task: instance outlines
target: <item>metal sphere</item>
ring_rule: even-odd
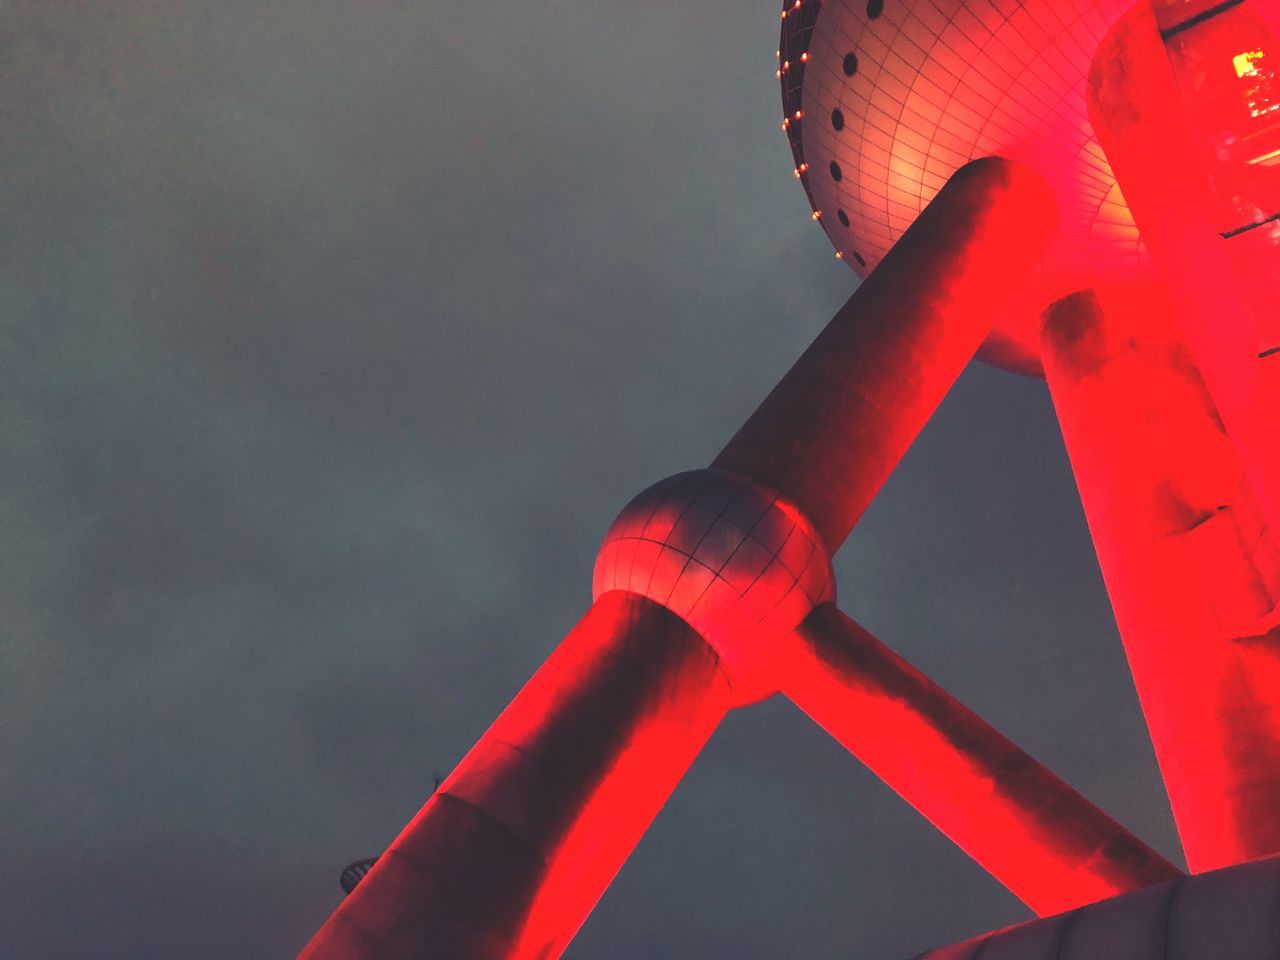
[[[377,861],[379,857],[373,857],[359,860],[347,865],[342,871],[340,877],[340,885],[346,895],[350,895],[356,888]]]
[[[1045,305],[1092,282],[1144,275],[1150,268],[1132,216],[1094,134],[1086,106],[1086,81],[1093,53],[1109,26],[1132,6],[1132,0],[1028,0],[1007,3],[984,0],[888,0],[873,12],[863,0],[804,2],[783,18],[780,50],[783,109],[796,168],[819,220],[843,260],[862,277],[873,269],[953,173],[971,159],[995,154],[1030,165],[1053,186],[1061,215],[1057,235],[1014,307],[996,322],[983,359],[1026,373],[1039,373],[1038,319]]]
[[[815,605],[834,598],[834,581],[827,551],[812,526],[796,507],[770,488],[727,471],[708,469],[678,474],[651,486],[630,502],[610,527],[597,556],[593,580],[594,596],[618,589],[642,595],[667,607],[695,628],[719,654],[732,683],[755,687],[752,677],[769,645],[795,628]]]

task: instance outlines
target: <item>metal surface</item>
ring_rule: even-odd
[[[808,516],[832,553],[840,545],[975,352],[1052,235],[1057,220],[1053,196],[1040,177],[1027,168],[995,157],[972,162],[957,172],[890,253],[822,331],[713,462],[713,466],[749,476],[782,492]]]
[[[1280,663],[1275,654],[1280,635],[1280,548],[1261,516],[1241,465],[1177,326],[1167,322],[1171,303],[1159,288],[1122,286],[1074,295],[1053,305],[1045,315],[1045,368],[1053,400],[1146,720],[1191,869],[1196,872],[1280,851]]]
[[[816,608],[794,634],[782,691],[898,794],[1039,915],[1044,916],[1180,876],[1181,872],[879,641],[831,603]]]
[[[1109,27],[1134,0],[886,0],[874,18],[865,0],[803,0],[799,8],[785,4],[779,61],[786,128],[808,197],[834,247],[860,277],[877,268],[951,175],[971,159],[996,155],[1015,160],[1036,170],[1052,188],[1062,217],[1045,254],[990,320],[993,328],[981,358],[1020,372],[1038,374],[1038,317],[1048,302],[1098,280],[1132,276],[1148,269],[1139,234],[1107,159],[1093,136],[1086,110],[1086,78],[1093,53]]]
[[[352,893],[377,861],[377,856],[356,861],[348,865],[342,870],[339,881],[342,889],[348,895]]]
[[[592,589],[596,598],[614,589],[645,596],[675,613],[697,630],[717,652],[738,704],[752,702],[777,691],[775,659],[779,641],[794,629],[816,604],[834,597],[834,578],[825,548],[805,516],[773,490],[727,471],[706,469],[675,475],[645,490],[626,506],[605,535],[595,566]]]
[[[313,960],[403,960],[410,957],[491,958],[556,956],[571,938],[729,706],[729,687],[712,650],[683,621],[650,600],[614,591],[600,599],[451,774],[299,956]]]
[[[1280,955],[1280,924],[1276,908],[1280,900],[1280,859],[1272,858],[1156,885],[1137,892],[1078,909],[1070,913],[1013,927],[919,955],[915,960],[1273,960]]]
[[[1187,343],[1270,524],[1280,528],[1280,444],[1276,437],[1274,410],[1280,409],[1280,365],[1263,362],[1258,353],[1270,345],[1263,333],[1275,333],[1280,307],[1278,236],[1257,230],[1224,242],[1221,229],[1241,224],[1230,213],[1238,194],[1256,181],[1237,176],[1252,165],[1230,158],[1205,125],[1224,108],[1216,99],[1207,103],[1184,83],[1196,57],[1200,31],[1226,17],[1238,18],[1269,5],[1256,2],[1235,7],[1165,45],[1150,7],[1139,5],[1117,23],[1099,48],[1090,80],[1090,116],[1173,300],[1168,320],[1185,331]],[[1256,45],[1280,58],[1280,41],[1257,20],[1249,20],[1229,50]],[[1280,167],[1259,171],[1280,203]],[[1216,36],[1209,53],[1221,53]]]

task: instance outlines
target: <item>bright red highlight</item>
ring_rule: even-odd
[[[1181,335],[1167,320],[1173,304],[1153,286],[1123,286],[1074,295],[1052,306],[1045,316],[1045,370],[1120,631],[1191,869],[1198,872],[1280,851],[1280,549],[1260,514],[1241,465]]]
[[[496,721],[300,955],[304,960],[404,960],[407,956],[490,959],[558,957],[729,707],[729,687],[712,650],[681,619],[645,598],[616,592],[603,595]]]
[[[1115,25],[1098,48],[1090,81],[1090,118],[1149,249],[1173,298],[1169,318],[1184,329],[1192,354],[1270,525],[1280,528],[1280,444],[1276,436],[1275,411],[1280,410],[1280,354],[1265,356],[1271,337],[1280,332],[1280,227],[1255,220],[1280,212],[1256,203],[1280,203],[1276,167],[1260,167],[1250,173],[1240,157],[1221,157],[1213,138],[1255,133],[1239,115],[1240,104],[1217,91],[1220,80],[1233,86],[1229,53],[1274,48],[1276,38],[1253,13],[1264,5],[1247,4],[1223,12],[1163,40],[1151,8],[1141,3]],[[1224,232],[1252,227],[1224,239]]]

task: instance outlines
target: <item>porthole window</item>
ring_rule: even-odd
[[[842,171],[839,164],[833,160],[829,166],[830,176],[836,181],[842,180]]]
[[[854,259],[860,267],[866,267],[866,262],[862,256],[855,251],[853,254]]]
[[[846,212],[842,209],[837,209],[837,218],[842,225],[846,227],[850,226],[850,221]]]
[[[853,76],[856,72],[858,68],[858,59],[855,53],[850,52],[845,55],[843,62],[843,70],[846,76]]]
[[[845,125],[845,118],[842,112],[838,107],[831,112],[831,120],[833,128],[837,131],[841,131]]]
[[[868,0],[866,10],[868,19],[877,19],[883,12],[884,4],[883,0]]]

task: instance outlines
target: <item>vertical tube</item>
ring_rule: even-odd
[[[602,596],[473,748],[299,956],[304,960],[403,960],[408,957],[504,958],[545,958],[559,956],[719,722],[729,705],[729,689],[714,652],[689,626],[665,608],[636,595],[615,591]]]
[[[1090,119],[1150,253],[1175,297],[1167,315],[1184,328],[1188,343],[1263,510],[1273,526],[1280,526],[1280,435],[1275,422],[1280,405],[1280,353],[1266,354],[1271,340],[1259,337],[1273,326],[1280,305],[1275,288],[1274,263],[1280,254],[1272,224],[1231,236],[1226,227],[1247,228],[1247,221],[1222,222],[1223,198],[1214,194],[1215,176],[1229,194],[1232,190],[1219,150],[1194,122],[1197,112],[1177,80],[1151,4],[1141,2],[1114,24],[1094,56],[1088,91]],[[1240,37],[1241,44],[1275,45],[1269,37],[1256,31]],[[1280,179],[1280,169],[1250,168],[1274,187]],[[1175,18],[1172,10],[1186,5],[1159,3],[1165,22],[1184,19],[1193,9]],[[1214,70],[1232,72],[1229,56],[1214,56]],[[1176,33],[1170,43],[1191,44],[1192,30]],[[1260,219],[1280,211],[1269,209],[1255,212]],[[1225,6],[1215,19],[1238,12]]]
[[[1019,285],[1047,245],[1056,226],[1055,200],[1041,178],[1028,168],[1000,158],[984,158],[959,169],[711,464],[753,478],[786,494],[814,524],[831,554],[840,545],[1019,289]]]
[[[1114,611],[1190,867],[1195,873],[1280,851],[1280,551],[1258,508],[1242,467],[1179,331],[1168,319],[1172,305],[1157,288],[1133,285],[1076,293],[1057,302],[1046,311],[1042,340],[1046,375]]]
[[[1173,866],[831,604],[818,606],[792,636],[790,664],[782,692],[980,865],[1041,916],[1054,914],[1181,875]]]

